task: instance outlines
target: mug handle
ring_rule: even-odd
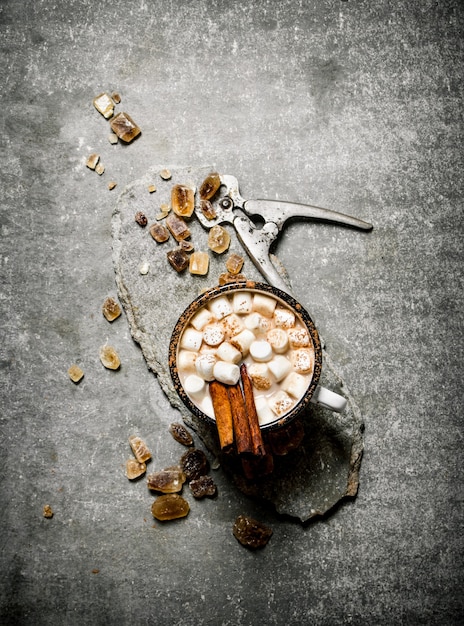
[[[319,385],[316,389],[311,398],[311,402],[319,405],[329,409],[338,413],[341,413],[345,409],[347,402],[346,398],[324,387]]]

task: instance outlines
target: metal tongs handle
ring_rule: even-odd
[[[280,231],[286,221],[292,218],[306,218],[337,223],[368,231],[372,230],[372,224],[348,215],[327,209],[304,204],[274,200],[247,200],[244,205],[245,212],[250,216],[255,215],[265,216],[266,221],[274,222]]]
[[[272,262],[269,255],[271,246],[278,236],[285,222],[292,218],[307,218],[333,222],[368,231],[372,230],[372,224],[338,212],[330,210],[303,204],[270,200],[248,200],[243,203],[243,210],[235,210],[236,216],[234,220],[234,226],[238,236],[256,267],[263,275],[270,284],[284,291],[289,293],[289,286],[278,271]],[[255,215],[265,219],[264,227],[259,228],[243,214],[245,213],[251,217]]]

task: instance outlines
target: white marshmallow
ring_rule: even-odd
[[[286,331],[282,328],[275,328],[268,331],[267,336],[267,340],[270,344],[274,352],[278,354],[282,354],[286,352],[289,346],[288,336]]]
[[[243,357],[247,356],[250,347],[253,342],[256,338],[255,334],[251,330],[245,329],[243,331],[233,337],[229,342],[240,351]]]
[[[294,400],[284,391],[280,390],[273,395],[269,400],[269,405],[271,409],[277,416],[281,417],[291,409],[294,404]]]
[[[274,319],[276,327],[287,329],[292,328],[295,324],[295,314],[291,310],[284,308],[280,307],[276,307],[274,314]]]
[[[244,320],[244,323],[246,327],[246,328],[252,331],[258,331],[260,327],[260,320],[261,316],[257,313],[255,312],[248,314]]]
[[[205,381],[201,378],[195,374],[191,374],[185,379],[184,383],[184,387],[185,391],[191,398],[195,399],[199,399],[203,396],[205,387]]]
[[[303,396],[307,389],[309,384],[309,379],[306,377],[292,370],[287,376],[282,383],[281,388],[294,398],[298,400]]]
[[[240,318],[234,313],[233,313],[223,318],[222,323],[225,333],[226,337],[230,338],[236,335],[241,332],[244,328],[244,324],[241,318]]]
[[[293,367],[295,371],[301,374],[308,374],[312,373],[313,367],[313,352],[309,349],[305,348],[301,348],[296,350],[292,353],[292,357]]]
[[[261,426],[269,423],[275,421],[276,417],[264,396],[258,396],[255,401],[256,410],[258,415],[258,421]]]
[[[290,345],[293,349],[299,348],[306,347],[310,345],[310,339],[309,334],[306,328],[292,328],[287,331]]]
[[[253,312],[245,317],[244,322],[245,327],[250,330],[258,334],[263,334],[269,331],[272,327],[272,320],[264,317],[258,313]]]
[[[246,314],[252,312],[252,296],[250,292],[244,292],[238,292],[234,293],[233,298],[233,311],[238,314]]]
[[[234,311],[232,311],[232,306],[227,296],[220,296],[216,298],[209,304],[209,308],[211,312],[217,320],[220,320]]]
[[[197,353],[189,350],[180,350],[178,354],[177,361],[177,366],[179,371],[182,372],[195,371],[195,364],[197,356]]]
[[[200,348],[202,343],[203,337],[202,333],[198,331],[193,328],[186,328],[183,333],[180,343],[180,347],[189,350],[196,351],[198,352]]]
[[[242,358],[241,352],[231,344],[225,341],[217,348],[217,355],[220,360],[236,364],[240,362]]]
[[[221,344],[225,336],[224,329],[221,323],[215,323],[207,324],[204,328],[202,337],[206,344],[210,346],[217,346]]]
[[[285,378],[289,374],[292,369],[292,364],[285,356],[281,355],[277,355],[268,363],[269,369],[277,382],[279,382]]]
[[[275,299],[269,296],[264,295],[260,293],[255,293],[253,300],[253,310],[268,318],[272,317],[277,303]]]
[[[204,380],[209,382],[214,379],[214,366],[217,360],[214,354],[210,353],[200,353],[196,359],[195,364],[195,368],[198,375]]]
[[[250,346],[249,351],[251,356],[255,361],[260,362],[266,362],[271,360],[273,354],[271,345],[267,341],[261,340],[255,340]]]
[[[214,319],[212,314],[207,308],[202,308],[193,316],[190,323],[197,331],[202,331],[204,327]]]
[[[272,386],[272,382],[268,366],[266,363],[251,363],[248,368],[248,373],[252,382],[253,386],[258,390],[268,390]]]
[[[239,381],[240,375],[240,368],[236,364],[223,361],[217,361],[214,367],[214,376],[216,380],[225,384],[231,385],[235,385]]]

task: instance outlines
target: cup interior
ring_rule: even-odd
[[[201,420],[215,424],[214,412],[208,390],[209,377],[227,376],[226,384],[232,384],[238,368],[244,362],[252,380],[256,406],[261,430],[273,430],[288,424],[308,405],[320,378],[322,359],[322,351],[318,332],[308,312],[292,296],[268,284],[251,281],[244,281],[210,289],[194,300],[179,317],[172,334],[169,349],[169,367],[174,386],[186,407]]]

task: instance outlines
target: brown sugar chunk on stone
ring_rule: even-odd
[[[189,486],[193,496],[197,499],[200,499],[206,497],[214,497],[217,493],[217,487],[212,477],[208,475],[203,475],[189,482]]]
[[[133,120],[127,113],[121,112],[111,119],[110,123],[112,131],[123,141],[126,143],[130,142],[138,136],[141,132],[141,130]]]
[[[169,431],[173,438],[179,443],[187,447],[193,446],[193,437],[184,425],[176,422],[173,422],[169,427]]]
[[[134,435],[129,437],[129,443],[132,450],[136,459],[141,463],[143,463],[151,459],[151,453],[143,439],[138,436]]]
[[[189,513],[190,508],[188,502],[181,496],[177,494],[166,494],[158,497],[153,503],[151,508],[152,514],[155,518],[161,521],[167,521],[184,517]]]
[[[189,481],[196,479],[203,475],[206,475],[209,469],[209,463],[205,454],[201,449],[194,448],[182,454],[181,461],[181,466]]]
[[[260,522],[250,517],[244,515],[240,515],[236,519],[233,526],[233,533],[236,539],[244,546],[250,549],[255,550],[263,547],[267,544],[273,533],[272,529]]]

